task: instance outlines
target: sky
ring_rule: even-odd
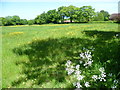
[[[118,13],[118,3],[120,0],[0,0],[0,17],[3,17],[16,15],[20,16],[21,19],[29,19],[27,20],[33,19],[45,11],[46,13],[49,10],[56,9],[61,6],[66,6],[73,5],[78,7],[87,6],[91,6],[96,9],[94,10],[97,12],[101,10],[103,10],[107,11],[111,14],[114,13]]]

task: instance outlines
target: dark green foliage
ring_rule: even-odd
[[[60,16],[61,23],[64,23],[64,17],[66,16],[65,12],[66,14],[66,6],[62,6],[58,8],[58,13]]]
[[[110,14],[106,11],[102,10],[99,12],[98,11],[94,17],[94,21],[108,21],[109,19]]]
[[[72,5],[71,5],[67,7],[66,8],[66,13],[65,11],[66,16],[70,18],[70,21],[71,23],[73,19],[77,17],[76,12],[78,9],[78,8]]]
[[[4,17],[0,17],[0,26],[3,26],[2,19]]]
[[[102,9],[99,14],[98,12],[95,16],[95,9],[94,9],[90,6],[86,6],[78,7],[71,5],[69,6],[63,6],[59,7],[56,11],[56,9],[50,10],[39,15],[33,20],[32,21],[30,20],[29,19],[28,23],[26,19],[20,19],[20,17],[16,15],[12,16],[8,16],[4,18],[1,18],[2,22],[0,25],[6,26],[11,25],[23,25],[30,24],[28,25],[36,24],[40,24],[55,23],[64,23],[64,19],[67,18],[67,20],[70,20],[70,23],[75,22],[87,22],[95,20],[96,21],[107,21],[109,20],[109,16],[110,16],[108,12],[103,10]]]
[[[59,21],[59,16],[58,12],[54,9],[55,10],[49,10],[47,13],[47,23],[58,23]]]
[[[63,22],[64,24],[64,19],[65,17],[69,19],[71,23],[72,22],[74,21],[72,20],[79,22],[87,22],[91,21],[95,13],[93,8],[90,6],[84,6],[80,8],[76,7],[72,5],[71,5],[67,7],[65,6],[63,6],[59,7],[57,11],[55,9],[53,10],[49,10],[46,14],[45,12],[40,15],[38,15],[35,19],[36,24],[52,23],[59,23],[60,20],[62,24]]]
[[[94,17],[94,21],[104,21],[104,17],[102,13],[101,12],[97,12],[95,16]]]
[[[108,21],[110,16],[110,15],[107,11],[101,10],[100,13],[102,13],[104,17],[104,21]]]
[[[47,23],[47,14],[45,12],[43,13],[42,14],[37,16],[35,19],[35,24],[43,24]]]
[[[14,25],[20,25],[20,17],[15,15],[15,16],[12,17],[11,22],[14,22]]]
[[[16,16],[8,16],[4,18],[4,17],[1,18],[2,24],[0,25],[4,26],[15,25],[26,25],[27,24],[27,20],[25,19],[20,19],[20,17],[15,15]]]
[[[93,17],[95,14],[94,10],[96,9],[94,9],[90,6],[84,6],[80,8],[81,10],[81,15],[85,20],[85,22],[87,22],[91,21]]]
[[[27,20],[25,19],[21,19],[20,21],[20,25],[24,25],[28,24]]]
[[[15,25],[15,22],[12,21],[13,17],[12,16],[8,16],[2,19],[2,21],[4,26],[13,25]]]
[[[28,20],[28,25],[33,25],[34,24],[34,20]]]

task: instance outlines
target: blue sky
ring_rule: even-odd
[[[0,18],[1,16],[3,17],[17,15],[21,17],[19,18],[26,19],[33,19],[38,15],[45,11],[45,12],[49,11],[47,10],[56,9],[61,6],[66,6],[73,5],[78,7],[87,6],[89,5],[96,9],[95,10],[96,12],[102,10],[108,11],[110,14],[115,13],[119,12],[118,11],[118,1],[120,0],[1,0],[0,3]]]

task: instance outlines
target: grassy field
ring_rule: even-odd
[[[83,47],[89,49],[93,47],[96,49],[91,53],[94,53],[93,57],[96,62],[101,62],[106,67],[104,68],[108,71],[106,73],[112,72],[117,78],[120,74],[118,76],[120,66],[119,65],[120,63],[119,58],[119,54],[118,50],[120,50],[120,41],[119,37],[120,33],[118,30],[118,24],[114,23],[88,23],[84,24],[49,24],[43,25],[21,26],[12,26],[2,27],[2,87],[5,88],[17,87],[18,88],[68,88],[72,87],[71,81],[65,70],[65,63],[69,60],[77,60],[79,59],[79,55],[82,51]],[[110,61],[109,64],[105,64],[108,60]]]

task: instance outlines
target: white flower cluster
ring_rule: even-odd
[[[81,86],[80,82],[77,82],[72,84],[78,88],[82,88],[82,84]],[[84,86],[86,87],[90,87],[90,86],[89,82],[85,82]]]
[[[90,67],[91,66],[93,62],[91,53],[88,49],[86,52],[80,54],[81,60],[79,61],[80,63],[76,65],[72,65],[74,64],[69,60],[67,62],[65,65],[66,65],[66,70],[68,74],[69,75],[73,74],[74,78],[75,78],[76,82],[72,84],[77,88],[82,88],[83,86],[88,87],[90,87],[90,83],[89,82],[84,80],[84,78],[86,78],[84,74],[83,76],[83,72],[85,71],[81,71],[85,69],[80,66],[82,65],[86,68]],[[94,81],[98,80],[102,81],[106,81],[105,77],[106,79],[106,75],[104,67],[100,67],[102,68],[99,68],[99,72],[102,74],[98,75],[94,75],[91,77],[89,77],[89,79],[93,79]],[[86,83],[83,83],[84,82]]]
[[[92,80],[93,78],[95,82],[98,78],[98,76],[97,75],[93,75],[92,78]]]
[[[67,66],[66,70],[68,73],[68,75],[72,74],[74,71],[74,66],[72,66],[72,63],[69,59],[65,65]]]
[[[82,60],[85,60],[85,63],[83,65],[87,68],[92,65],[92,61],[93,62],[91,53],[88,49],[86,52],[80,54],[80,58],[81,56]]]
[[[106,78],[106,75],[104,67],[101,67],[99,70],[101,73],[98,78],[100,81],[106,81],[105,76]]]
[[[75,88],[82,88],[82,84],[81,86],[80,82],[76,82],[72,84],[75,86],[77,87]]]
[[[117,88],[118,80],[114,80],[113,82],[113,86],[110,88]]]
[[[88,87],[90,87],[89,82],[85,82],[85,86]]]
[[[75,77],[78,79],[76,80],[81,80],[85,77],[81,75],[80,65],[79,64],[75,66],[77,67],[74,69],[76,69],[75,72]]]
[[[96,75],[91,76],[93,77],[91,78],[95,80],[94,81],[98,80],[102,81],[106,81],[105,76],[106,78],[106,74],[104,68],[105,67],[102,67],[98,70],[102,73],[98,76]]]
[[[83,59],[91,60],[92,56],[91,57],[91,53],[88,49],[86,52],[80,54],[80,57]]]
[[[86,52],[80,54],[80,57],[83,59],[79,61],[81,62],[75,66],[73,66],[71,61],[69,59],[66,64],[65,64],[67,68],[66,69],[67,73],[68,71],[68,75],[71,75],[73,72],[75,79],[76,77],[77,81],[78,82],[74,83],[72,84],[78,88],[81,88],[82,86],[80,83],[81,79],[82,81],[85,76],[82,75],[81,73],[82,73],[80,69],[80,65],[81,64],[83,64],[83,66],[87,67],[90,66],[91,66],[92,62],[93,62],[91,53],[88,49]],[[90,87],[89,82],[85,82],[84,86],[86,87]],[[86,62],[84,63],[83,63],[84,60]],[[83,61],[82,61],[82,60],[83,60]]]

